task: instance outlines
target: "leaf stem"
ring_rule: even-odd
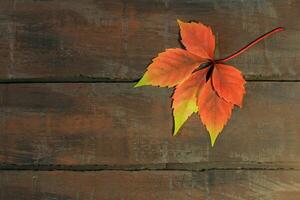
[[[277,32],[283,31],[285,29],[281,27],[277,27],[279,28],[276,28],[270,31],[259,37],[242,48],[231,55],[226,57],[222,59],[215,60],[216,63],[220,63],[228,61],[236,57],[246,51],[253,46],[262,40],[268,37]]]

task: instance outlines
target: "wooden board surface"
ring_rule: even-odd
[[[299,133],[300,127],[300,83],[278,82],[249,82],[243,108],[234,110],[232,118],[218,139],[214,148],[210,147],[208,134],[196,115],[189,120],[176,137],[171,136],[172,129],[171,102],[170,98],[171,90],[149,87],[133,88],[133,84],[104,83],[88,84],[14,84],[0,85],[0,162],[4,164],[31,165],[100,165],[119,166],[175,163],[184,164],[201,163],[193,167],[204,168],[227,167],[263,167],[267,165],[272,167],[291,166],[299,169],[300,159],[300,137]]]
[[[0,0],[0,200],[147,200],[190,200],[198,199],[213,200],[298,200],[300,195],[300,92],[300,46],[300,1],[258,0],[245,1],[235,0],[173,0],[55,0],[47,1],[25,0]],[[196,114],[185,124],[177,137],[172,137],[171,90],[148,87],[133,89],[133,82],[140,78],[153,57],[166,48],[179,47],[176,19],[201,21],[212,26],[216,36],[216,58],[225,57],[267,31],[279,26],[285,27],[286,31],[269,38],[229,63],[238,67],[248,80],[247,91],[243,108],[234,110],[232,117],[217,141],[215,147],[211,148],[207,132]]]
[[[221,200],[231,200],[235,199],[240,200],[283,200],[297,200],[300,195],[300,171],[256,171],[252,170],[248,171],[232,170],[234,171],[214,171],[198,172],[176,171],[142,171],[138,172],[134,171],[130,172],[122,171],[76,172],[60,172],[4,171],[0,172],[0,199],[13,200],[39,200],[43,199],[68,200],[114,200],[118,199],[159,200],[193,200],[198,199]]]
[[[1,82],[22,80],[31,81],[63,81],[96,80],[87,78],[92,77],[101,80],[131,80],[140,78],[152,58],[165,49],[173,47],[179,47],[176,19],[201,21],[212,26],[215,32],[218,45],[216,51],[217,57],[224,57],[232,53],[260,35],[278,26],[283,26],[288,30],[266,40],[245,54],[230,62],[242,70],[248,79],[293,80],[299,80],[300,48],[299,49],[300,37],[299,32],[300,2],[296,0],[282,1],[275,0],[235,1],[220,0],[216,1],[205,0],[195,1],[185,0],[175,1],[163,0],[157,1],[135,0],[129,1],[113,0],[76,0],[34,1],[2,0],[0,4],[0,77]]]

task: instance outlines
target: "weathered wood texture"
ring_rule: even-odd
[[[300,159],[300,132],[300,83],[280,82],[248,82],[247,87],[247,92],[243,108],[235,110],[231,119],[218,140],[214,148],[210,148],[208,134],[196,115],[186,123],[177,137],[171,136],[172,129],[171,102],[170,98],[171,90],[149,87],[133,88],[133,84],[102,83],[92,84],[14,84],[0,85],[0,163],[12,164],[99,165],[129,165],[171,163],[200,163],[199,167],[244,167],[248,165],[259,167],[269,164],[273,166],[293,166],[299,169]]]
[[[93,77],[103,79],[136,79],[141,76],[150,60],[166,48],[179,46],[178,40],[178,28],[176,22],[177,17],[183,20],[199,20],[212,26],[215,31],[218,45],[216,53],[222,57],[232,53],[261,34],[278,26],[283,26],[288,30],[265,41],[245,54],[231,62],[239,67],[249,79],[299,80],[300,48],[299,49],[300,38],[299,31],[300,1],[296,0],[283,1],[273,0],[234,1],[220,0],[215,1],[207,0],[192,1],[188,0],[171,1],[167,0],[152,1],[140,0],[123,1],[119,0],[72,0],[37,1],[29,0],[22,1],[14,0],[1,0],[0,5],[0,80],[13,79],[28,79],[79,80],[85,77]]]
[[[300,92],[300,67],[300,22],[300,1],[255,0],[251,1],[203,0],[196,1],[186,0],[171,1],[167,0],[53,0],[49,1],[19,0],[0,0],[0,82],[19,81],[24,82],[113,81],[132,81],[140,77],[153,57],[166,48],[179,47],[176,19],[201,21],[212,26],[215,32],[218,45],[216,51],[217,57],[227,56],[261,34],[278,26],[283,26],[288,30],[262,42],[245,54],[229,62],[243,71],[247,79],[258,80],[288,80],[297,82],[248,82],[244,108],[235,110],[231,119],[219,138],[215,147],[211,149],[208,135],[197,116],[193,116],[183,127],[178,137],[171,137],[172,127],[171,102],[170,98],[171,90],[146,87],[134,89],[132,83],[76,83],[0,84],[0,170],[0,200],[24,200],[57,199],[62,200],[129,199],[148,200],[225,199],[281,199],[288,200],[299,199],[300,193]],[[45,171],[23,171],[19,169],[36,169]],[[48,171],[61,169],[79,171]],[[80,170],[104,170],[100,171],[84,171]],[[2,169],[14,169],[9,172]]]
[[[117,171],[95,172],[61,172],[3,171],[0,172],[0,200],[39,200],[44,199],[71,200],[115,200],[119,199],[158,200],[193,200],[197,199],[222,200],[283,200],[298,200],[300,195],[300,171],[217,171],[197,172],[175,171],[149,171],[131,172]]]

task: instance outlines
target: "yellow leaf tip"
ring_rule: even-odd
[[[210,138],[211,147],[214,147],[216,140],[219,134],[219,132],[215,133],[217,132],[209,132]]]
[[[216,139],[211,139],[211,147],[215,147],[214,146]]]
[[[178,19],[177,18],[177,22],[180,26],[181,23],[184,23],[182,20]]]
[[[134,85],[134,89],[135,88],[142,86],[144,86],[139,82],[138,82]]]
[[[179,128],[178,127],[174,127],[174,131],[172,135],[175,136],[176,136],[179,130]]]
[[[148,78],[146,73],[134,86],[134,88],[142,86],[149,85],[149,83]]]
[[[184,124],[185,120],[182,119],[180,115],[176,115],[175,113],[177,112],[173,112],[174,124],[174,129],[173,136],[176,136],[182,125]]]

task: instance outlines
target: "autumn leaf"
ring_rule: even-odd
[[[168,49],[164,52],[159,54],[158,57],[154,58],[148,68],[146,72],[142,78],[135,86],[136,87],[146,85],[166,87],[172,87],[182,82],[189,77],[196,68],[200,65],[206,62],[207,60],[197,56],[187,51],[182,49],[177,48],[175,49]]]
[[[197,104],[199,109],[198,113],[200,117],[202,122],[204,123],[206,127],[209,132],[211,140],[211,145],[213,146],[217,137],[229,119],[231,115],[233,104],[218,96],[217,92],[213,89],[213,84],[210,78],[205,84],[198,97],[198,101]]]
[[[243,77],[241,72],[235,68],[229,65],[220,64],[216,64],[212,75],[212,80],[214,89],[218,95],[220,97],[233,104],[237,105],[241,107],[242,106],[243,96],[245,93],[245,89],[244,87],[245,81]]]
[[[188,118],[189,116],[195,112],[198,112],[197,99],[199,92],[202,88],[204,85],[206,81],[206,79],[205,75],[207,71],[207,69],[203,69],[196,72],[191,75],[187,80],[180,84],[176,86],[173,96],[172,95],[173,101],[172,106],[173,110],[174,122],[174,133],[172,134],[176,135],[180,128]]]
[[[228,57],[221,59],[214,59],[215,43],[215,37],[210,27],[198,22],[186,23],[177,19],[180,30],[181,42],[185,49],[176,48],[172,49],[167,49],[156,57],[148,67],[144,75],[135,86],[136,87],[147,85],[166,87],[175,87],[172,97],[173,101],[172,103],[174,123],[174,130],[173,135],[176,135],[185,122],[192,114],[197,112],[202,122],[210,134],[211,144],[213,146],[218,136],[230,118],[234,105],[242,107],[243,98],[245,93],[245,81],[240,71],[232,66],[225,64],[225,62],[239,55],[260,41],[274,33],[284,30],[280,27],[275,29],[263,35]]]

